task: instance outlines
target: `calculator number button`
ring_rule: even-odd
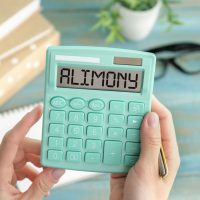
[[[130,102],[128,108],[130,114],[139,115],[143,115],[144,113],[144,104],[142,103],[134,102]]]
[[[126,155],[124,159],[124,162],[125,166],[132,166],[137,162],[138,158],[138,156],[134,156]]]
[[[82,139],[78,139],[70,138],[67,140],[67,149],[72,150],[81,150],[82,148]]]
[[[120,115],[110,114],[109,117],[108,122],[109,120],[109,125],[119,127],[120,126],[121,127],[123,125],[125,117],[123,116],[125,115]]]
[[[86,153],[85,156],[85,162],[91,164],[96,164],[100,163],[100,161],[101,157],[99,153]]]
[[[88,123],[93,124],[98,124],[96,125],[101,124],[103,123],[103,114],[99,113],[89,113],[88,116]]]
[[[139,129],[141,125],[143,118],[144,117],[138,116],[128,116],[128,126],[132,127],[133,128]]]
[[[110,105],[109,106],[110,112],[115,113],[124,113],[125,111],[125,102],[121,101],[110,101]]]
[[[63,159],[63,152],[62,151],[52,150],[48,150],[47,156],[49,160],[56,161],[62,161]]]
[[[108,128],[108,137],[111,139],[122,139],[123,135],[123,129],[121,128]]]
[[[86,105],[85,101],[81,98],[73,98],[70,102],[70,104],[71,108],[79,110],[84,108]]]
[[[62,108],[66,106],[66,100],[62,97],[55,97],[51,99],[51,105],[56,108]]]
[[[83,126],[79,125],[69,125],[68,128],[68,135],[72,137],[81,138],[83,137],[83,129],[84,131]]]
[[[86,150],[90,152],[97,152],[101,151],[101,140],[87,140],[86,143]]]
[[[77,152],[69,151],[67,153],[67,159],[66,157],[67,161],[72,162],[81,162],[81,152]]]
[[[50,148],[57,149],[62,149],[63,148],[64,142],[63,138],[55,137],[49,137],[48,144]]]
[[[88,126],[87,129],[87,137],[97,139],[101,138],[103,133],[103,128],[98,126]]]
[[[65,111],[61,111],[51,110],[50,113],[50,121],[53,122],[64,122],[65,120]]]
[[[84,113],[82,112],[69,112],[69,122],[71,123],[75,123],[79,124],[84,122]]]
[[[59,136],[63,136],[64,134],[64,124],[52,124],[54,123],[50,124],[49,129],[49,131],[50,135]]]
[[[105,141],[104,152],[104,156],[103,160],[104,164],[111,165],[119,165],[121,163],[122,155],[122,142],[114,141]]]
[[[89,107],[90,109],[95,111],[99,111],[103,109],[104,109],[105,105],[103,101],[99,99],[92,99],[89,103]]]
[[[127,135],[126,136],[127,140],[134,142],[140,142],[140,130],[136,129],[127,129]]]
[[[127,142],[126,141],[125,150],[127,154],[135,155],[139,155],[140,151],[140,144],[139,143]]]

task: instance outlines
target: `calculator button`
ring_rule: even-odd
[[[130,126],[130,127],[139,129],[141,125],[143,118],[144,117],[138,116],[128,116],[128,126]]]
[[[55,97],[51,99],[51,105],[56,108],[62,108],[66,106],[66,100],[62,97]]]
[[[140,151],[140,144],[139,143],[127,142],[126,141],[125,149],[126,153],[134,155],[139,155]]]
[[[62,149],[64,144],[64,139],[63,138],[55,137],[49,137],[48,144],[50,148],[57,149]]]
[[[70,138],[67,140],[67,149],[72,150],[81,150],[82,148],[82,139],[78,139]]]
[[[103,128],[98,126],[88,126],[87,129],[87,137],[97,139],[101,138],[103,133]]]
[[[125,111],[125,102],[121,101],[110,101],[110,105],[109,106],[110,112],[115,113],[124,113]]]
[[[114,141],[105,141],[104,152],[104,156],[103,161],[105,164],[112,165],[119,165],[121,163],[122,155],[122,142]]]
[[[105,106],[104,102],[102,100],[96,99],[92,99],[89,103],[89,107],[91,110],[98,111],[102,110]]]
[[[48,150],[48,152],[47,156],[49,160],[58,161],[62,161],[63,159],[63,152],[62,151],[52,150]]]
[[[83,137],[83,126],[79,125],[69,125],[68,128],[68,135],[72,137],[80,138]]]
[[[127,129],[127,136],[126,134],[127,140],[134,142],[140,142],[140,130],[136,129]]]
[[[88,123],[93,124],[98,124],[96,125],[101,124],[103,123],[103,114],[99,113],[89,113],[88,116]]]
[[[109,125],[116,126],[118,127],[123,125],[125,117],[123,116],[125,115],[120,115],[110,114],[109,117],[108,122],[109,120]]]
[[[65,120],[65,111],[61,111],[51,110],[50,113],[50,121],[53,122],[64,122]]]
[[[137,162],[138,158],[138,156],[132,156],[126,155],[124,160],[124,164],[127,166],[132,166]]]
[[[67,154],[67,161],[72,162],[81,162],[81,152],[68,151]]]
[[[111,139],[122,139],[123,135],[123,129],[121,128],[108,128],[108,137]]]
[[[139,115],[143,115],[144,113],[144,103],[134,102],[130,102],[128,108],[130,114]]]
[[[84,113],[82,112],[69,112],[69,122],[72,123],[78,123],[79,124],[84,122]]]
[[[101,140],[87,140],[86,143],[86,150],[90,152],[99,152],[101,149]]]
[[[101,157],[99,153],[86,153],[85,156],[85,162],[88,163],[92,164],[96,164],[100,163],[100,161]]]
[[[86,105],[85,101],[81,98],[73,98],[70,102],[70,106],[74,109],[75,109],[79,110],[84,108]]]
[[[63,136],[64,134],[64,127],[65,129],[64,124],[52,124],[54,123],[50,124],[49,129],[49,131],[50,135],[59,136]]]

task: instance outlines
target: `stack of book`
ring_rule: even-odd
[[[55,29],[52,24],[45,19],[40,13],[40,4],[39,0],[0,0],[0,69],[0,106],[4,103],[10,98],[19,90],[40,73],[41,73],[44,68],[45,64],[45,55],[47,47],[53,45],[57,45],[59,42],[59,33]]]

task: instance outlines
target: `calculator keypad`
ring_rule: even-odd
[[[55,97],[51,99],[51,105],[55,108],[62,108],[66,106],[66,100],[62,97]]]
[[[145,104],[140,102],[129,102],[114,100],[110,100],[109,102],[105,102],[101,99],[91,99],[87,100],[80,97],[70,99],[66,99],[63,97],[57,96],[59,97],[53,97],[50,101],[51,108],[49,112],[49,121],[48,130],[49,134],[48,139],[48,143],[47,158],[52,161],[66,161],[70,163],[79,163],[84,162],[93,165],[101,163],[108,166],[119,165],[132,166],[137,161],[140,150],[140,131],[139,131],[143,118],[145,108]]]
[[[95,111],[99,111],[103,109],[104,109],[105,104],[104,103],[102,100],[96,99],[92,99],[89,103],[89,107],[90,109]]]
[[[51,110],[50,113],[50,121],[56,122],[60,123],[58,122],[64,123],[65,121],[65,111]]]
[[[87,137],[90,138],[98,139],[102,137],[101,136],[103,135],[103,128],[99,126],[88,126],[87,129]]]
[[[76,162],[74,163],[81,162],[81,152],[71,151],[67,151],[67,158],[66,156],[67,161],[72,162]]]
[[[101,148],[101,142],[102,144],[101,140],[88,140],[90,139],[86,140],[86,150],[90,152],[99,152]]]
[[[73,98],[70,102],[71,109],[72,108],[78,110],[83,109],[86,105],[85,101],[81,98]]]
[[[108,122],[110,126],[119,127],[121,127],[124,123],[125,118],[124,115],[121,115],[111,114],[110,113]]]
[[[84,129],[85,128],[81,125],[71,125],[71,123],[68,127],[68,131],[67,132],[68,136],[72,137],[79,138],[83,137]]]
[[[54,161],[62,161],[63,159],[63,152],[62,151],[52,150],[48,150],[48,159]]]
[[[48,143],[50,148],[55,149],[61,149],[62,150],[64,146],[64,139],[59,137],[49,137],[49,139]]]
[[[103,161],[105,164],[112,165],[119,165],[121,163],[122,155],[121,156],[122,152],[122,142],[116,141],[105,141],[104,152],[104,157]]]
[[[110,112],[115,113],[124,113],[125,112],[125,108],[126,108],[125,102],[121,101],[115,101],[117,100],[113,101],[110,101],[110,106],[109,104],[110,107],[109,108]]]
[[[88,113],[88,123],[90,124],[99,125],[97,124],[102,124],[103,122],[103,114],[101,113]]]
[[[85,158],[85,162],[88,163],[93,164],[97,164],[101,162],[101,157],[99,153],[86,153]]]
[[[58,124],[50,123],[49,130],[49,134],[53,136],[64,136],[64,131],[65,127],[64,124]]]

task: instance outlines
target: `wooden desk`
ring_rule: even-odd
[[[174,118],[177,136],[181,157],[181,166],[171,194],[170,199],[175,200],[179,199],[184,200],[188,199],[193,200],[200,199],[200,192],[199,188],[200,180],[200,75],[190,76],[185,75],[170,66],[165,77],[155,82],[154,93],[172,112]],[[99,32],[91,32],[89,31],[95,20],[95,14],[102,1],[92,0],[85,0],[84,3],[80,0],[75,1],[71,0],[44,0],[42,4],[44,8],[43,14],[50,20],[61,33],[61,45],[85,45],[108,46],[104,42],[104,34]],[[141,50],[159,45],[175,42],[191,41],[200,43],[200,28],[199,24],[200,12],[200,3],[194,0],[192,1],[186,0],[183,4],[179,4],[175,7],[182,21],[184,21],[184,25],[176,27],[170,32],[165,32],[165,25],[162,20],[158,21],[153,31],[149,37],[140,42],[135,42],[115,43],[110,46],[117,47]],[[59,199],[69,199],[78,200],[89,199],[96,200],[108,198],[109,187],[108,180],[108,175],[100,177],[71,185],[53,191],[51,196],[47,198],[48,200]],[[0,108],[1,111],[42,100],[43,96],[44,74],[42,74],[19,92],[13,98]]]

